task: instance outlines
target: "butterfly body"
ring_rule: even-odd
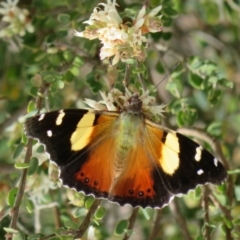
[[[132,95],[119,111],[102,111],[78,109],[54,111],[29,118],[25,124],[26,135],[37,139],[46,146],[46,150],[50,155],[50,159],[60,167],[60,177],[65,185],[87,194],[91,194],[98,198],[106,198],[121,205],[128,204],[133,206],[152,207],[164,207],[176,194],[187,193],[190,189],[194,189],[197,185],[206,183],[221,184],[227,177],[226,171],[220,162],[206,150],[190,139],[180,134],[165,128],[158,124],[151,121],[144,113],[142,107],[142,102],[137,95]]]

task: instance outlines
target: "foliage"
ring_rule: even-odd
[[[147,8],[152,9],[162,4],[162,32],[148,34],[148,46],[145,61],[140,63],[135,61],[119,62],[113,67],[108,59],[101,61],[99,57],[100,44],[98,40],[90,40],[74,36],[74,30],[83,31],[85,26],[84,21],[88,19],[93,9],[100,1],[84,1],[62,0],[54,1],[40,0],[24,1],[18,3],[19,8],[28,9],[33,28],[23,34],[0,38],[0,192],[0,239],[34,239],[72,239],[94,204],[96,212],[90,218],[89,227],[83,239],[128,239],[164,239],[240,239],[239,215],[240,183],[239,175],[240,154],[239,139],[240,129],[239,100],[239,84],[240,58],[239,49],[240,33],[239,24],[240,2],[231,0],[223,1],[203,0],[199,1],[161,0],[147,1]],[[50,162],[42,147],[34,139],[31,159],[28,152],[33,142],[25,137],[23,130],[24,116],[34,115],[39,108],[48,110],[76,107],[84,107],[84,98],[93,98],[99,101],[99,90],[107,92],[113,86],[122,88],[122,81],[126,76],[126,62],[131,69],[129,84],[133,87],[139,89],[142,83],[159,102],[167,104],[167,113],[162,123],[172,129],[178,129],[199,141],[219,158],[229,170],[230,175],[228,181],[222,186],[199,187],[182,198],[177,198],[168,206],[160,210],[152,209],[139,209],[134,220],[131,206],[121,206],[102,200],[101,205],[97,205],[93,198],[61,186],[58,176],[57,167]],[[118,0],[120,16],[135,16],[142,6],[142,1],[128,1]],[[11,223],[20,186],[24,187],[24,193],[20,203],[19,216],[15,225]],[[19,180],[27,173],[26,183]],[[6,27],[6,23],[2,19],[0,28]],[[134,228],[129,227],[130,223],[135,223]]]

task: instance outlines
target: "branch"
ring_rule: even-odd
[[[140,82],[141,86],[143,89],[144,90],[146,90],[146,84],[145,84],[143,75],[140,73],[136,74],[138,75],[138,81]],[[140,65],[138,61],[137,62],[137,67],[139,67],[139,65]]]
[[[237,4],[232,0],[226,0],[230,7],[236,11],[240,12],[240,6]]]
[[[185,240],[192,240],[192,239],[189,232],[187,228],[187,225],[185,220],[181,213],[177,202],[175,198],[169,205],[170,208],[172,213],[173,213],[175,219],[178,224],[179,225]]]
[[[203,193],[202,206],[204,210],[204,228],[203,235],[205,240],[211,240],[210,235],[210,229],[209,225],[208,225],[210,221],[209,220],[209,197],[208,199],[209,193],[209,188],[207,186],[203,186]]]
[[[230,211],[224,206],[220,203],[218,199],[210,192],[209,196],[212,201],[222,212],[225,216],[225,217],[228,221],[232,222],[233,218],[231,215]],[[224,224],[225,228],[226,240],[232,240],[233,238],[231,234],[232,230],[232,226],[230,229],[226,224]]]
[[[139,209],[139,207],[135,207],[137,208],[134,208],[130,217],[128,221],[128,226],[127,231],[124,236],[123,239],[124,240],[128,240],[131,235],[131,230],[133,229],[137,216]]]
[[[81,238],[87,229],[90,223],[91,217],[94,214],[98,207],[101,201],[101,199],[95,199],[93,203],[83,221],[78,230],[73,229],[69,230],[61,230],[63,231],[59,232],[59,235],[66,235],[74,237],[71,239],[81,239]],[[56,235],[55,233],[54,233],[39,239],[42,240],[49,240],[57,236]]]
[[[4,121],[4,122],[0,124],[0,136],[2,135],[5,129],[9,126],[10,126],[17,121],[19,117],[25,114],[26,112],[27,105],[23,105],[25,106],[22,106],[17,110],[15,112],[11,113],[11,116]]]
[[[11,221],[9,227],[17,230],[17,223],[19,215],[19,209],[21,204],[25,189],[27,176],[28,170],[28,168],[27,168],[22,171],[21,179],[20,180],[18,192],[16,198],[14,205],[12,209],[12,216]],[[24,163],[29,163],[32,155],[32,149],[33,139],[29,139],[28,141]],[[48,86],[44,84],[43,84],[41,88],[40,89],[40,93],[37,98],[36,105],[37,110],[40,111],[42,104],[43,98],[40,96],[43,95],[46,90]],[[6,240],[10,240],[12,239],[12,234],[7,234]]]
[[[131,68],[129,64],[126,65],[124,80],[123,79],[123,83],[124,87],[128,87],[129,83],[130,76],[131,72]]]
[[[159,224],[160,226],[160,221],[162,216],[161,211],[161,209],[157,209],[156,212],[154,223],[151,231],[148,240],[152,240],[156,239],[156,237],[159,231],[160,231]]]
[[[74,235],[74,239],[79,238],[81,238],[89,226],[90,225],[91,217],[94,214],[98,207],[101,201],[101,199],[95,199],[87,214],[84,219],[77,232],[75,236]]]

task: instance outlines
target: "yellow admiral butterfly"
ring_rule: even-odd
[[[89,195],[93,195],[97,198],[105,198],[120,205],[129,204],[133,206],[160,208],[168,204],[175,195],[186,193],[198,185],[207,183],[220,184],[226,180],[227,173],[222,164],[210,153],[200,145],[187,137],[166,128],[159,124],[152,121],[147,113],[145,99],[137,94],[125,97],[123,105],[118,101],[124,100],[122,96],[113,99],[113,103],[107,102],[114,108],[117,104],[116,111],[76,109],[69,109],[45,113],[26,119],[25,130],[27,136],[37,139],[46,146],[46,150],[50,155],[50,159],[60,167],[60,174],[63,184]]]

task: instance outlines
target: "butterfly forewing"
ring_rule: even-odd
[[[93,194],[97,197],[103,197],[107,198],[109,189],[112,182],[112,167],[113,156],[112,152],[114,148],[114,139],[110,132],[112,124],[116,117],[116,115],[112,115],[111,117],[97,114],[87,110],[74,109],[70,110],[65,110],[55,111],[35,116],[26,120],[25,127],[25,131],[27,135],[38,140],[45,145],[46,149],[50,156],[50,159],[60,167],[60,177],[62,180],[64,185],[74,188],[79,191],[83,191],[87,194]]]
[[[181,193],[187,193],[189,190],[194,189],[197,185],[209,183],[216,184],[221,184],[226,180],[227,176],[227,172],[223,166],[211,153],[204,149],[198,144],[190,139],[178,133],[170,132],[164,132],[164,138],[161,140],[164,144],[165,154],[161,156],[160,164],[162,180],[163,180],[167,189],[174,195]],[[155,177],[160,174],[155,173]],[[168,164],[164,163],[168,160]]]

